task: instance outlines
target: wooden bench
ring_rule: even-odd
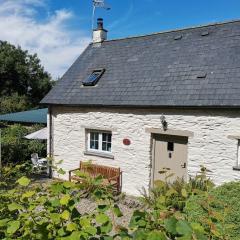
[[[94,164],[87,162],[82,162],[81,160],[80,165],[80,167],[69,171],[69,181],[75,181],[80,182],[84,180],[84,179],[78,176],[74,175],[74,172],[77,171],[85,172],[89,174],[93,178],[98,176],[100,175],[107,181],[103,181],[103,184],[106,185],[110,185],[119,193],[121,192],[122,182],[122,173],[120,170],[120,168],[117,168],[106,166]]]

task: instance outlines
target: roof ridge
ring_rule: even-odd
[[[168,33],[175,32],[179,32],[181,31],[195,29],[208,27],[213,26],[224,25],[233,23],[238,22],[240,22],[240,19],[236,19],[234,20],[224,21],[220,22],[216,22],[207,24],[203,24],[190,27],[186,27],[174,29],[164,31],[149,33],[151,34],[146,34],[134,36],[132,36],[121,38],[106,40],[103,42],[109,42],[125,40],[130,39],[146,37],[155,35]]]

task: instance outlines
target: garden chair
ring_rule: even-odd
[[[46,159],[39,159],[38,155],[37,153],[33,153],[32,155],[31,153],[31,159],[33,166],[33,170],[37,172],[43,172],[48,174],[49,173],[49,169],[48,164]]]

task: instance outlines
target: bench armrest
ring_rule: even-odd
[[[69,170],[69,180],[71,183],[71,178],[72,172],[79,170],[80,170],[80,168],[76,168],[76,169]]]
[[[69,170],[69,173],[71,173],[75,171],[80,170],[80,168],[75,168],[77,169]]]
[[[108,181],[114,180],[120,178],[121,176],[121,174],[115,176],[114,177],[108,178]]]
[[[117,187],[117,191],[118,193],[121,192],[122,184],[122,171],[119,171],[121,172],[117,175],[108,179],[108,183],[109,181],[110,185],[112,180],[116,180]]]

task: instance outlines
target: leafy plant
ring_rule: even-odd
[[[209,224],[212,220],[215,224],[217,228],[213,230],[230,237],[228,238],[235,240],[239,239],[240,233],[239,223],[240,221],[240,213],[239,215],[240,207],[239,199],[240,197],[240,182],[231,182],[215,188],[210,191],[209,195],[205,195],[193,196],[189,198],[186,204],[186,208],[184,210],[188,217],[189,221],[195,221],[203,224],[206,228],[210,228]]]
[[[91,195],[99,204],[95,211],[92,213],[81,215],[77,209],[79,203],[83,197],[82,190],[86,183],[74,183],[66,181],[54,181],[49,184],[32,184],[29,178],[25,176],[18,175],[20,178],[13,183],[10,188],[4,188],[0,189],[0,238],[13,239],[19,238],[30,239],[89,239],[94,236],[108,237],[109,233],[113,230],[118,231],[114,219],[123,215],[112,197],[111,193],[99,185],[101,179],[100,176],[91,180],[91,184],[98,187],[88,189],[91,193]],[[2,183],[9,176],[9,172],[14,172],[20,167],[16,166],[16,170],[13,171],[14,167],[9,169],[5,169],[1,181]],[[106,211],[110,211],[112,218],[109,217]]]
[[[109,208],[111,208],[111,201],[108,202],[109,206],[104,209],[102,205],[98,207],[94,213],[81,216],[77,209],[77,205],[80,201],[80,196],[79,185],[71,182],[55,182],[45,188],[42,184],[38,187],[34,187],[30,185],[30,181],[27,177],[22,177],[17,181],[19,187],[1,194],[1,198],[5,200],[1,207],[2,211],[0,211],[0,237],[8,239],[14,239],[20,237],[26,239],[89,239],[94,236],[107,236],[112,231],[113,225],[109,217],[105,212]],[[120,215],[119,208],[115,205],[112,206],[113,214],[117,217]]]
[[[229,227],[226,222],[229,211],[224,204],[212,197],[212,192],[216,190],[220,196],[223,193],[219,190],[210,188],[206,179],[205,170],[200,173],[193,181],[195,183],[186,183],[181,180],[172,184],[163,182],[157,186],[158,192],[156,199],[152,197],[148,202],[148,206],[144,209],[134,211],[128,228],[116,225],[116,219],[123,215],[115,199],[111,193],[110,189],[104,187],[100,182],[104,179],[99,176],[91,179],[87,174],[80,173],[82,178],[84,175],[86,180],[80,183],[76,183],[65,181],[53,181],[48,184],[39,183],[35,184],[31,183],[30,179],[25,176],[18,176],[14,184],[7,188],[0,189],[0,238],[5,239],[81,239],[89,239],[93,240],[98,239],[109,240],[107,239],[166,240],[174,239],[183,240],[192,240],[229,239],[227,231]],[[84,192],[89,191],[87,196],[95,200],[98,205],[94,211],[87,213],[81,213],[78,210],[78,205],[86,196]],[[191,200],[196,197],[205,201],[196,202],[202,211],[204,222],[198,219],[191,218],[186,208],[191,207]],[[217,205],[223,209],[222,213],[213,210]],[[185,211],[182,210],[182,203],[186,204]],[[198,184],[198,180],[208,185]],[[4,177],[0,180],[4,183]],[[198,185],[200,189],[195,190]],[[177,203],[179,200],[181,204]]]
[[[158,209],[173,208],[176,210],[183,210],[185,206],[186,200],[192,195],[202,194],[207,191],[213,187],[213,183],[210,179],[206,177],[207,169],[201,166],[199,174],[195,177],[190,178],[189,182],[187,182],[183,179],[178,178],[172,182],[168,181],[169,178],[173,176],[173,173],[170,173],[170,169],[165,168],[159,172],[164,175],[164,181],[159,180],[155,181],[154,186],[148,193],[144,188],[141,195],[143,196],[142,200],[145,205],[151,208]]]
[[[15,164],[10,164],[1,168],[0,171],[0,190],[6,189],[10,189],[15,187],[16,185],[16,180],[24,176],[30,176],[32,168],[31,164],[27,163],[22,163],[24,164],[20,164],[14,165]]]

